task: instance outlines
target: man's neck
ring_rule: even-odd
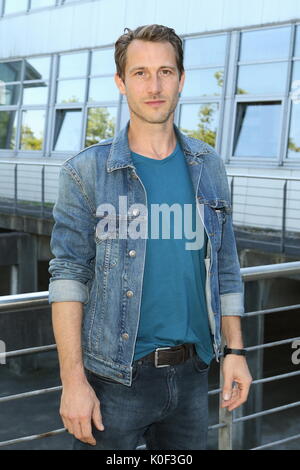
[[[141,122],[131,118],[128,133],[128,140],[131,151],[143,155],[156,159],[163,159],[171,154],[174,150],[176,146],[176,137],[173,125],[173,120],[169,120],[165,123],[161,124],[152,124],[145,122]]]

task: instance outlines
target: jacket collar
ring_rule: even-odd
[[[128,132],[130,121],[128,121],[126,125],[115,137],[112,142],[110,152],[107,161],[107,172],[111,172],[114,170],[128,167],[135,168],[131,156],[128,140]],[[189,161],[194,160],[201,155],[209,152],[209,150],[205,143],[199,140],[190,138],[182,133],[174,123],[174,131],[187,160]]]

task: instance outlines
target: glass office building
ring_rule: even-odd
[[[128,119],[128,110],[114,83],[113,76],[115,70],[113,42],[122,32],[123,27],[153,22],[166,23],[163,19],[171,2],[144,2],[120,0],[113,2],[109,0],[90,1],[44,0],[2,0],[1,10],[0,115],[0,157],[62,158],[111,136]],[[179,2],[180,8],[170,11],[168,26],[174,26],[184,41],[186,82],[176,114],[176,122],[184,132],[212,144],[224,157],[227,163],[281,166],[298,167],[300,160],[300,27],[296,16],[300,11],[299,1],[287,2],[295,5],[295,19],[266,26],[242,24],[244,16],[240,18],[240,24],[220,31],[220,17],[216,15],[216,23],[209,32],[202,23],[199,8],[201,2]],[[99,13],[99,28],[105,20],[110,31],[111,41],[95,42],[103,36],[94,31],[89,45],[85,37],[89,24],[94,30],[98,22],[92,14]],[[127,12],[127,21],[120,27],[120,21],[114,22],[117,5],[123,13],[136,7],[134,18]],[[194,19],[189,30],[183,10],[188,3],[191,16],[195,7],[195,15],[199,17],[197,31]],[[216,3],[224,9],[233,3],[220,0]],[[140,8],[140,3],[148,4],[148,11]],[[35,41],[38,37],[41,44],[40,51]],[[271,2],[259,0],[266,7]],[[53,50],[58,42],[62,49]],[[178,28],[181,19],[185,27]],[[151,4],[157,13],[150,12]],[[40,27],[47,24],[46,32]],[[9,36],[5,36],[5,30],[9,30]],[[85,24],[81,27],[80,18]]]

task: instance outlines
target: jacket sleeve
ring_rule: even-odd
[[[54,257],[49,263],[49,272],[51,275],[49,282],[49,303],[65,301],[78,301],[83,303],[87,303],[89,299],[89,294],[88,283],[93,278],[94,274],[95,247],[94,234],[95,219],[93,213],[93,209],[88,197],[84,191],[82,183],[76,172],[66,161],[60,170],[59,177],[59,184],[58,197],[53,209],[54,224],[51,237],[50,248]]]
[[[232,208],[230,207],[224,209],[224,220],[223,224],[221,246],[218,255],[219,287],[220,293],[221,314],[222,316],[233,315],[241,316],[245,313],[244,304],[244,286],[240,270],[240,266],[233,227]],[[221,157],[219,157],[221,178],[223,189],[225,193],[226,200],[230,201],[230,193],[227,175],[224,163]]]

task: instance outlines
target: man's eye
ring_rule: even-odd
[[[137,74],[135,75],[141,76],[145,73],[143,71],[139,71],[135,73]]]
[[[167,76],[168,75],[172,74],[171,73],[171,71],[166,69],[167,70],[162,70],[162,74]]]

